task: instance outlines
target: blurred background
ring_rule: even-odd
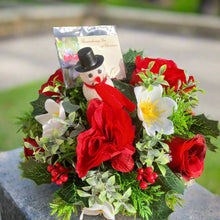
[[[205,95],[199,93],[200,103],[196,109],[196,113],[204,112],[210,118],[220,121],[220,90],[219,86],[220,78],[220,0],[105,0],[22,0],[4,0],[0,0],[0,151],[7,151],[23,146],[22,133],[18,132],[19,127],[16,123],[18,117],[31,108],[29,102],[37,99],[39,88],[59,66],[52,30],[53,26],[70,26],[112,24],[116,26],[121,46],[122,52],[126,52],[130,48],[138,50],[144,50],[144,54],[149,57],[171,59],[175,61],[179,68],[183,68],[191,75],[200,82],[199,86],[206,91]],[[212,192],[220,195],[220,170],[219,149],[216,153],[208,151],[205,163],[205,171],[197,181]],[[220,148],[220,139],[212,141]]]

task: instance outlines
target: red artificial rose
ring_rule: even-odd
[[[207,149],[204,137],[201,135],[196,135],[196,136],[189,140],[184,139],[179,137],[175,137],[170,143],[166,143],[168,144],[171,151],[170,156],[171,154],[172,160],[169,164],[168,164],[171,170],[176,173],[180,173],[185,180],[189,181],[191,177],[196,178],[197,178],[202,174],[204,167],[204,161]]]
[[[77,158],[76,171],[80,178],[84,177],[91,168],[99,166],[103,161],[111,160],[111,164],[113,168],[119,171],[124,172],[128,172],[133,169],[134,163],[132,156],[135,151],[133,144],[135,130],[132,124],[131,119],[128,113],[123,109],[114,108],[101,101],[98,99],[92,99],[89,104],[87,112],[87,117],[91,127],[90,129],[78,135],[78,142],[76,151],[77,153]]]
[[[139,82],[143,82],[141,78],[137,74],[144,71],[141,70],[143,69],[147,69],[150,62],[154,61],[155,62],[153,66],[150,71],[154,73],[154,74],[158,74],[161,66],[163,65],[167,65],[166,71],[162,74],[165,76],[164,79],[165,80],[169,83],[170,87],[170,88],[174,87],[174,91],[177,91],[178,85],[178,81],[181,81],[181,85],[180,89],[182,87],[183,83],[186,83],[186,77],[184,71],[184,70],[178,68],[176,64],[171,60],[161,59],[146,58],[142,59],[141,56],[137,56],[135,61],[136,67],[132,75],[132,80],[131,78],[130,84],[135,85],[139,83]],[[193,76],[190,76],[188,82],[190,81],[194,82],[194,80]],[[188,87],[187,91],[191,90]]]
[[[52,95],[60,96],[60,94],[55,92],[50,91],[44,92],[42,91],[48,86],[50,86],[55,87],[54,80],[62,84],[64,83],[63,75],[62,70],[63,69],[59,69],[52,75],[51,75],[46,83],[42,85],[40,91],[39,89],[39,94],[42,94],[46,96],[54,96]],[[61,93],[61,87],[62,86],[58,87]]]
[[[38,148],[39,148],[38,151],[44,152],[44,149],[39,147],[39,146],[35,140],[28,137],[26,140],[25,138],[23,139],[25,143],[26,142],[27,142],[33,146],[33,147]],[[30,158],[28,157],[32,157],[35,158],[33,154],[34,152],[33,150],[24,146],[24,153],[27,160]]]

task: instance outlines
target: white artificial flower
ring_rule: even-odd
[[[172,99],[168,97],[162,97],[163,87],[160,85],[152,87],[154,88],[150,91],[146,88],[142,86],[136,87],[134,89],[135,94],[137,101],[138,112],[138,116],[141,121],[143,121],[143,126],[149,136],[154,136],[156,135],[155,131],[168,135],[174,133],[174,129],[173,122],[167,118],[172,115],[173,111],[173,107],[175,111],[176,109],[177,111],[177,103]]]
[[[58,129],[62,127],[63,125],[62,123],[55,120],[55,119],[53,118],[58,117],[64,120],[66,118],[65,111],[62,105],[62,102],[59,103],[59,104],[55,102],[55,101],[51,99],[47,99],[45,103],[45,108],[48,113],[36,116],[35,117],[35,118],[38,122],[42,124],[43,131],[43,135],[41,136],[51,138],[52,135],[55,129]]]
[[[80,219],[81,220],[83,220],[83,216],[84,214],[86,215],[90,215],[95,216],[101,214],[99,215],[103,214],[103,216],[107,219],[111,220],[115,220],[114,209],[112,205],[106,201],[104,201],[106,202],[102,205],[96,203],[90,208],[84,207],[81,214]]]

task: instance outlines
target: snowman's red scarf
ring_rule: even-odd
[[[103,81],[95,85],[89,85],[84,82],[84,83],[87,87],[91,89],[95,89],[97,93],[102,99],[107,104],[116,108],[120,108],[120,109],[124,107],[126,109],[130,112],[132,112],[135,110],[136,106],[126,97],[117,89],[105,83],[107,80],[107,76]]]

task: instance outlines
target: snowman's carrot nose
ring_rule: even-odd
[[[95,82],[100,83],[101,81],[101,79],[98,75],[94,80]]]

